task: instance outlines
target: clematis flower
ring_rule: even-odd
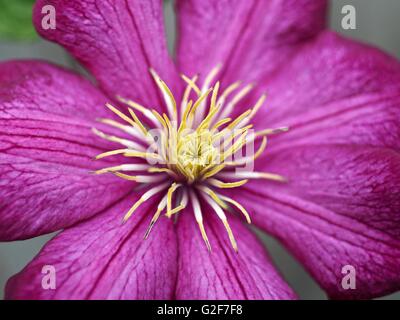
[[[304,266],[331,298],[374,298],[400,289],[400,89],[400,63],[393,58],[372,47],[348,40],[325,29],[327,2],[322,0],[251,1],[247,0],[177,0],[178,37],[176,64],[167,53],[161,1],[38,0],[35,5],[33,19],[38,32],[45,38],[58,43],[68,50],[96,79],[95,84],[65,69],[41,61],[11,61],[0,64],[0,175],[0,240],[5,241],[25,239],[61,230],[22,271],[10,279],[6,287],[7,299],[291,299],[297,296],[277,271],[247,223],[251,223],[278,238]],[[42,6],[52,4],[57,12],[57,29],[42,30]],[[49,290],[42,287],[43,267],[51,265],[55,270],[56,288]],[[356,271],[356,289],[342,287],[343,267],[349,265]],[[248,143],[254,143],[254,154],[234,157],[238,153],[243,155]],[[240,169],[254,162],[254,169]]]

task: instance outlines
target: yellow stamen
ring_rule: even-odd
[[[222,145],[222,149],[226,149],[229,145],[230,147],[230,143],[240,135],[242,135],[252,128],[252,124],[248,126],[240,129],[236,129],[236,130],[232,132],[231,130],[229,133],[229,135],[225,135],[224,144]],[[217,135],[215,135],[215,139],[219,139],[220,137]]]
[[[189,84],[187,84],[183,96],[180,109],[180,115],[181,121],[182,121],[184,113],[186,109],[189,102],[189,98],[191,93],[193,89],[193,86]],[[194,85],[198,78],[198,74],[191,79],[188,80]]]
[[[250,84],[246,86],[237,93],[232,100],[226,107],[221,114],[221,116],[219,117],[223,118],[230,115],[232,112],[237,103],[238,103],[252,90],[254,86],[253,84]]]
[[[216,166],[211,165],[210,168],[213,168],[210,170],[204,170],[204,173],[202,172],[199,174],[202,175],[202,180],[208,179],[208,178],[213,176],[217,174],[219,172],[225,168],[225,165],[221,164]]]
[[[188,203],[188,196],[186,191],[184,191],[182,199],[179,205],[180,206],[175,207],[171,212],[171,215],[173,215],[177,213],[186,208],[186,207]]]
[[[161,93],[168,112],[164,113],[149,109],[138,103],[121,97],[116,98],[127,106],[127,115],[109,103],[105,106],[125,122],[120,123],[112,119],[98,119],[102,123],[107,124],[133,136],[133,139],[108,134],[93,128],[93,133],[106,140],[122,145],[121,149],[112,150],[97,155],[96,159],[117,155],[124,156],[126,160],[135,157],[133,163],[125,163],[99,169],[94,174],[110,173],[120,178],[137,183],[134,188],[138,193],[142,186],[147,189],[124,216],[123,221],[128,220],[139,206],[155,195],[161,193],[158,205],[144,236],[146,240],[163,212],[169,218],[187,208],[189,200],[202,237],[209,251],[211,246],[205,230],[201,206],[198,196],[202,197],[211,207],[223,224],[233,248],[237,251],[237,244],[225,213],[232,210],[240,211],[250,224],[250,216],[244,207],[232,198],[219,194],[216,190],[241,187],[251,179],[264,179],[282,182],[287,180],[282,176],[273,173],[252,171],[248,168],[239,168],[239,166],[257,160],[266,149],[268,136],[274,134],[287,131],[287,127],[260,130],[254,134],[250,129],[254,126],[250,122],[265,103],[266,95],[262,95],[253,106],[236,117],[231,116],[235,108],[253,88],[253,83],[240,88],[241,82],[233,83],[220,93],[220,83],[216,78],[222,67],[217,65],[205,78],[204,83],[198,84],[198,75],[190,78],[182,74],[183,79],[187,84],[177,111],[177,103],[171,90],[153,69],[149,70]],[[249,147],[250,143],[258,143],[261,136],[262,140],[254,154],[242,154],[255,149]],[[236,161],[231,160],[234,156],[242,157]],[[139,116],[143,116],[148,119],[144,122]],[[124,173],[131,171],[132,175]]]
[[[136,102],[129,100],[123,98],[119,96],[117,96],[117,99],[123,103],[128,105],[134,109],[140,112],[150,120],[154,123],[152,124],[158,125],[157,120],[152,112],[147,108],[141,105]]]
[[[176,189],[180,187],[181,185],[182,184],[173,183],[169,189],[168,188],[167,197],[167,214],[166,214],[168,218],[170,218],[172,214],[171,212],[172,208],[172,196]]]
[[[178,175],[172,170],[168,168],[162,168],[150,167],[148,170],[148,172],[153,173],[167,173],[176,179],[178,178]]]
[[[167,130],[167,126],[165,121],[163,117],[155,110],[153,108],[152,112],[161,125],[165,130]]]
[[[146,136],[148,132],[147,131],[143,124],[142,123],[136,115],[132,109],[128,108],[128,110],[130,114],[134,120],[134,121],[140,130],[143,134],[145,136]]]
[[[145,141],[146,140],[136,126],[135,127],[126,125],[124,125],[118,122],[111,119],[99,118],[101,119],[97,119],[97,121],[111,126],[119,129],[143,141]]]
[[[204,91],[208,88],[215,77],[220,71],[222,67],[222,64],[219,64],[211,70],[205,79],[203,89],[204,87]]]
[[[96,160],[101,159],[106,157],[115,155],[120,154],[124,154],[131,151],[130,149],[116,149],[118,150],[114,150],[106,152],[100,154],[95,157]]]
[[[238,166],[251,161],[255,161],[258,157],[259,158],[266,148],[267,144],[267,138],[264,136],[259,148],[258,149],[254,155],[255,156],[250,156],[242,158],[237,161],[227,162],[225,162],[225,165],[230,166]]]
[[[266,94],[262,95],[256,103],[254,107],[253,106],[253,110],[249,117],[249,120],[251,120],[256,114],[261,107],[265,102],[266,98]]]
[[[211,110],[213,110],[217,105],[216,103],[219,90],[220,84],[220,82],[217,82],[213,89],[213,92],[211,100],[210,109]]]
[[[223,223],[226,230],[228,234],[229,239],[233,248],[237,253],[238,250],[237,243],[233,235],[233,233],[228,222],[224,212],[223,211],[217,202],[206,195],[205,194],[204,198],[213,209]]]
[[[261,136],[277,134],[284,132],[287,132],[289,129],[289,127],[281,127],[279,128],[271,129],[267,129],[260,131],[259,130],[256,134],[257,137]]]
[[[165,176],[161,175],[156,176],[154,175],[150,175],[146,176],[142,175],[133,176],[125,174],[118,172],[113,172],[113,174],[123,179],[130,181],[135,181],[139,183],[153,183],[165,180]]]
[[[233,130],[240,122],[250,114],[251,114],[252,110],[250,109],[243,113],[228,125],[227,129]]]
[[[101,174],[109,172],[122,171],[140,171],[147,170],[149,167],[149,165],[145,164],[123,164],[125,165],[120,165],[101,169],[94,172],[96,174]]]
[[[127,151],[123,154],[127,157],[135,157],[147,159],[151,159],[162,160],[162,158],[156,153],[140,152],[129,150],[125,150]]]
[[[108,108],[122,119],[127,122],[132,126],[135,127],[136,125],[134,121],[126,115],[110,104],[108,102],[106,105]]]
[[[195,84],[196,79],[197,81],[198,76],[196,76],[192,79],[191,79],[184,75],[181,75],[182,79],[186,82],[191,89],[195,91],[198,96],[201,96],[201,91],[199,87]]]
[[[228,123],[233,119],[229,118],[225,118],[220,120],[212,127],[212,131],[214,131],[218,129],[219,127],[227,123]]]
[[[174,97],[172,93],[166,84],[154,70],[150,68],[150,72],[157,85],[161,91],[163,95],[169,114],[176,123],[177,120],[177,111],[176,102]]]
[[[217,102],[217,105],[223,105],[225,102],[228,96],[234,91],[238,88],[240,87],[241,83],[242,82],[238,81],[232,84],[227,87],[219,98]]]
[[[145,202],[153,196],[168,187],[169,183],[168,182],[152,188],[151,189],[144,193],[141,197],[129,210],[124,217],[123,220],[125,222],[129,219],[134,212],[141,204]]]
[[[220,64],[213,68],[209,74],[207,76],[202,87],[202,93],[206,92],[211,85],[216,75],[218,74],[222,67],[222,65]],[[197,114],[195,115],[199,118],[202,119],[204,115],[205,107],[205,101],[203,101],[200,106]],[[216,96],[214,102],[211,102],[210,110],[211,109],[213,108],[213,104],[215,105],[216,100]],[[217,89],[216,94],[217,94],[219,86],[219,83],[216,84]]]
[[[221,172],[219,176],[227,178],[231,178],[235,179],[237,178],[256,179],[264,179],[277,181],[281,182],[285,182],[287,181],[283,176],[276,174],[264,172],[258,172],[242,171],[238,171],[236,172],[232,172],[222,173]]]
[[[250,223],[251,225],[251,220],[249,215],[246,209],[239,203],[233,199],[226,196],[220,195],[219,193],[219,197],[225,201],[230,203],[234,205],[234,206],[238,208],[245,217],[249,225]]]
[[[145,239],[147,239],[154,225],[158,219],[161,213],[162,209],[158,208],[151,221],[145,233],[144,238]]]
[[[200,204],[197,196],[191,189],[190,191],[190,196],[196,221],[197,221],[203,240],[205,243],[209,252],[211,251],[211,247],[204,227],[202,214]]]
[[[189,112],[191,109],[193,102],[194,101],[189,101],[189,102],[186,107],[183,113],[182,119],[178,132],[179,135],[186,127],[187,120]]]
[[[204,227],[203,221],[197,221],[202,237],[206,245],[209,252],[211,252],[211,246]]]
[[[233,233],[227,220],[228,219],[223,219],[222,221],[224,225],[224,226],[227,231],[229,238],[230,241],[233,248],[237,253],[238,251],[237,243],[234,237]]]
[[[156,212],[152,218],[152,219],[145,233],[144,238],[145,239],[147,239],[154,225],[158,219],[163,209],[165,208],[167,200],[167,196],[165,195],[159,204]]]
[[[95,128],[92,128],[92,132],[98,136],[104,139],[109,141],[118,143],[123,145],[126,147],[134,149],[138,149],[142,150],[144,149],[143,146],[131,140],[121,138],[103,133],[103,132]]]
[[[212,90],[213,89],[210,89],[205,92],[205,93],[200,96],[194,104],[190,111],[188,116],[189,120],[189,122],[191,125],[193,120],[197,109],[200,105],[208,96]]]
[[[205,186],[199,186],[198,188],[213,199],[219,206],[225,209],[227,209],[228,208],[226,204],[221,200],[213,190]]]
[[[228,150],[224,151],[222,157],[222,161],[224,161],[229,157],[233,155],[246,144],[246,139],[247,131],[245,131],[240,137]]]
[[[248,181],[248,179],[241,180],[236,182],[231,182],[227,183],[214,178],[212,178],[207,180],[210,184],[216,187],[221,188],[234,188],[239,187],[247,183]]]

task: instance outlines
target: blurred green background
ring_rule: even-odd
[[[38,37],[35,32],[31,22],[31,10],[34,0],[0,0],[0,39],[19,40],[32,40]]]
[[[400,58],[400,39],[399,26],[400,0],[333,0],[331,4],[330,17],[331,28],[350,37],[373,44]],[[35,0],[0,0],[0,61],[19,58],[40,58],[83,72],[79,66],[62,48],[38,38],[32,27],[31,18],[31,7]],[[297,262],[273,239],[265,235],[260,234],[276,264],[287,280],[303,299],[325,299],[325,294]],[[3,295],[2,289],[9,277],[22,269],[34,256],[40,249],[43,244],[53,236],[47,235],[30,240],[7,243],[0,243],[0,300]],[[341,8],[347,4],[355,5],[357,12],[357,30],[342,30],[341,25]],[[172,1],[165,1],[165,15],[170,49],[172,53],[175,37],[175,21]],[[386,297],[390,299],[400,299],[400,292]]]

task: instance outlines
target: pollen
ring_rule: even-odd
[[[177,151],[179,166],[184,168],[188,171],[190,171],[190,175],[197,179],[200,173],[208,165],[218,162],[219,155],[219,151],[214,145],[212,132],[208,130],[204,130],[199,133],[194,132],[180,138],[178,142]]]
[[[251,179],[263,179],[285,183],[285,178],[275,173],[254,171],[254,162],[265,152],[268,136],[287,131],[288,127],[272,128],[264,128],[259,131],[254,131],[252,121],[258,111],[264,104],[267,95],[262,95],[251,108],[239,114],[235,109],[253,89],[253,84],[242,86],[239,81],[222,88],[216,78],[222,67],[218,66],[211,70],[202,84],[198,84],[198,76],[190,77],[181,75],[186,86],[179,106],[167,84],[151,68],[150,73],[159,89],[164,100],[166,114],[121,97],[117,97],[120,102],[120,108],[106,103],[106,107],[120,119],[98,119],[101,122],[121,131],[120,136],[111,135],[93,127],[93,133],[103,139],[116,143],[120,147],[97,155],[96,159],[122,156],[128,158],[122,164],[97,170],[95,174],[113,174],[122,179],[129,180],[141,187],[142,195],[123,216],[123,221],[127,221],[143,203],[154,197],[160,200],[144,236],[146,240],[161,215],[170,218],[178,215],[189,206],[199,227],[200,233],[209,252],[211,248],[203,220],[204,206],[208,206],[217,216],[226,230],[228,238],[234,250],[238,252],[238,246],[228,221],[227,214],[236,212],[242,215],[247,222],[251,223],[250,215],[240,203],[224,194],[224,189],[239,188],[246,184]]]

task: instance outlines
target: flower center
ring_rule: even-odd
[[[214,145],[212,132],[208,130],[205,130],[199,133],[197,131],[181,137],[178,142],[177,153],[178,157],[177,159],[180,167],[185,168],[185,172],[189,172],[188,181],[192,176],[196,180],[202,171],[208,165],[217,163],[219,156],[219,151]]]
[[[100,121],[123,131],[130,138],[124,138],[107,134],[94,128],[94,133],[104,139],[120,144],[124,148],[104,152],[95,159],[118,155],[122,155],[130,159],[129,163],[97,170],[96,174],[112,173],[123,179],[133,181],[144,186],[145,190],[140,198],[123,217],[125,222],[141,204],[152,197],[159,196],[160,201],[145,236],[146,239],[163,211],[168,218],[177,214],[190,204],[202,236],[209,250],[212,250],[206,233],[203,221],[203,206],[208,205],[214,210],[226,229],[233,248],[237,251],[237,245],[229,225],[225,212],[237,210],[244,215],[248,223],[252,222],[246,210],[240,203],[222,193],[225,188],[237,188],[247,183],[249,179],[266,179],[278,181],[286,180],[277,174],[253,171],[254,161],[265,151],[268,135],[288,131],[287,127],[257,131],[253,131],[250,123],[265,101],[265,95],[261,96],[254,106],[233,119],[231,115],[236,105],[252,90],[253,86],[249,85],[243,87],[237,82],[227,87],[220,93],[220,82],[213,82],[220,69],[220,65],[210,72],[200,88],[197,84],[197,76],[190,78],[182,76],[187,85],[179,109],[171,91],[163,80],[158,76],[154,70],[150,71],[164,98],[168,113],[161,114],[155,110],[151,110],[133,101],[118,97],[120,101],[128,106],[129,116],[110,104],[105,105],[123,120],[123,123],[110,119],[100,119]],[[137,116],[135,111],[143,115],[142,120]],[[124,172],[136,172],[132,176]]]

